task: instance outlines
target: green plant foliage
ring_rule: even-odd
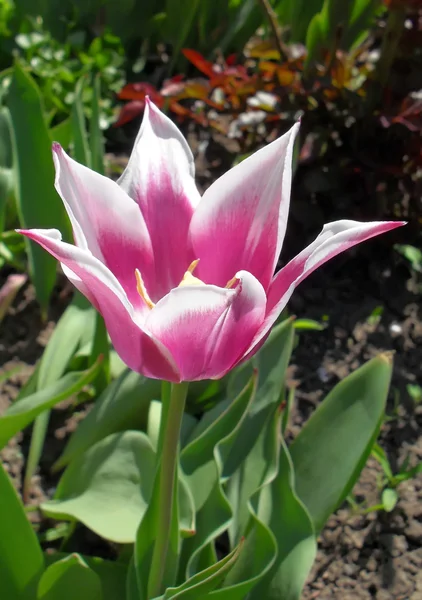
[[[72,556],[77,556],[81,562],[88,566],[99,578],[101,582],[102,594],[103,600],[121,600],[125,598],[125,584],[127,567],[124,563],[107,560],[100,558],[75,554]],[[52,554],[46,554],[45,559],[46,565],[49,566],[69,556],[62,552],[57,552]]]
[[[119,39],[107,32],[91,41],[88,35],[83,30],[71,28],[71,18],[67,23],[67,27],[62,40],[56,39],[46,26],[42,19],[31,19],[28,23],[25,17],[21,26],[22,32],[16,36],[15,41],[17,47],[16,52],[22,65],[28,70],[40,88],[49,121],[60,122],[71,114],[78,80],[85,75],[89,78],[99,72],[106,95],[100,102],[97,109],[100,116],[101,127],[106,128],[114,119],[112,106],[113,94],[119,90],[124,83],[124,77],[122,68],[124,57],[123,48]],[[94,93],[92,87],[85,86],[81,98],[84,114],[89,118],[92,113],[92,105]],[[61,23],[66,25],[66,20],[62,18]]]
[[[92,381],[98,373],[100,366],[100,362],[97,362],[88,370],[84,372],[76,372],[68,373],[60,379],[38,391],[12,404],[0,418],[0,447],[4,447],[7,442],[17,433],[30,424],[38,415],[80,391],[86,385]]]
[[[294,478],[293,465],[286,446],[282,440],[278,457],[279,462],[276,476],[269,485],[262,487],[259,499],[258,515],[268,527],[275,537],[277,542],[277,555],[272,567],[251,592],[250,600],[258,600],[264,597],[268,600],[300,600],[303,586],[312,566],[316,555],[317,545],[312,523],[307,510],[296,495]]]
[[[44,567],[44,559],[35,534],[25,514],[23,506],[8,476],[0,462],[0,493],[2,512],[2,517],[0,521],[0,571],[1,591],[2,597],[12,600],[34,600],[38,579]]]
[[[163,596],[161,596],[162,600],[168,600],[172,598],[183,600],[194,600],[200,597],[204,599],[210,597],[209,594],[221,583],[236,561],[241,551],[241,544],[221,560],[207,569],[189,579],[177,588],[168,588]]]
[[[43,111],[40,94],[33,80],[20,65],[15,64],[8,100],[12,122],[14,163],[16,175],[16,195],[21,223],[24,228],[58,228],[66,239],[70,239],[70,226],[61,201],[53,187],[54,171],[51,155],[51,142]],[[57,266],[56,261],[38,245],[28,241],[28,253],[31,273],[39,302],[44,312],[46,311],[51,293],[56,280]]]
[[[90,568],[80,556],[76,554],[72,554],[50,565],[43,574],[40,580],[38,587],[37,600],[73,600],[77,598],[81,600],[103,600],[102,588],[100,579],[96,573]]]
[[[49,341],[40,361],[35,380],[35,390],[43,393],[61,379],[78,349],[88,341],[91,342],[94,333],[95,311],[88,301],[77,291],[72,301],[60,319]],[[24,494],[27,495],[32,479],[40,460],[48,427],[50,411],[47,401],[45,409],[37,418],[34,424],[26,468],[24,483]],[[95,370],[96,376],[101,368]]]
[[[367,459],[382,423],[392,370],[392,361],[390,355],[380,355],[367,363],[338,384],[323,401],[302,429],[290,448],[295,474],[296,492],[308,510],[317,533],[321,530],[329,516],[348,495]]]
[[[113,434],[95,444],[84,454],[74,460],[61,477],[53,500],[43,503],[42,508],[47,515],[66,520],[79,520],[102,537],[120,543],[133,543],[138,525],[146,509],[151,495],[155,466],[155,453],[150,442],[144,433],[135,431],[128,431]]]
[[[92,445],[113,433],[132,428],[146,429],[150,402],[160,397],[161,385],[159,381],[148,379],[131,371],[127,370],[109,386],[108,386],[96,401],[93,408],[81,423],[70,439],[56,465],[56,469],[62,468],[88,450]]]

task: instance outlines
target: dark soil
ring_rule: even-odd
[[[298,316],[319,320],[329,316],[325,331],[303,333],[293,356],[291,375],[297,384],[296,405],[292,417],[291,434],[295,434],[326,393],[342,378],[370,358],[383,351],[395,350],[394,374],[388,412],[391,417],[383,426],[379,441],[395,468],[409,452],[411,466],[422,460],[422,405],[416,406],[406,391],[407,383],[422,383],[422,317],[417,285],[406,264],[393,249],[394,242],[411,243],[412,224],[406,233],[401,230],[372,241],[335,259],[303,283],[290,302],[289,310]],[[304,599],[370,600],[422,600],[422,480],[405,481],[399,488],[400,500],[393,513],[387,514],[381,511],[358,517],[346,504],[330,519],[320,539],[317,559],[304,592]],[[0,412],[7,407],[31,373],[45,346],[56,322],[68,302],[68,294],[55,293],[46,324],[42,322],[31,285],[27,285],[19,294],[0,330],[0,374],[17,366],[22,369],[0,386]],[[306,191],[308,169],[298,169],[290,225],[282,260],[288,259],[316,235],[324,222],[338,218],[385,218],[386,214],[376,214],[377,208],[362,204],[361,190],[348,188],[349,198],[334,205],[315,193],[310,201]],[[31,502],[36,503],[51,495],[54,482],[48,470],[59,453],[64,438],[76,425],[65,408],[55,410],[39,474],[34,478]],[[227,167],[231,148],[210,145],[207,152],[197,152],[200,185],[206,185]],[[0,455],[17,488],[21,490],[22,476],[30,432],[24,432],[11,441]],[[367,506],[379,503],[379,465],[371,458],[354,490],[355,499]],[[87,543],[92,550],[97,541],[81,529],[81,552]],[[375,308],[384,307],[378,323],[368,319]],[[30,514],[35,523],[40,520],[36,512]]]

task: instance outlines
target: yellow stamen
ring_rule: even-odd
[[[188,268],[187,271],[191,273],[193,273],[193,272],[197,266],[200,261],[200,259],[197,259],[193,261],[192,262]]]
[[[228,289],[230,289],[234,287],[238,282],[239,280],[236,276],[229,280],[225,287]]]
[[[142,279],[140,271],[137,269],[135,269],[135,274],[137,285],[137,290],[139,294],[149,308],[152,309],[155,305],[150,298],[148,294],[144,283]]]
[[[190,265],[184,275],[183,278],[178,287],[188,286],[191,285],[204,285],[204,282],[198,278],[192,275],[193,272],[197,266],[199,262],[199,259],[195,259]]]

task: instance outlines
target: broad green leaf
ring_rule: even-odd
[[[258,438],[252,446],[246,459],[232,475],[227,484],[227,494],[233,513],[233,518],[228,531],[232,548],[246,534],[251,517],[249,502],[252,497],[263,486],[269,485],[273,479],[277,476],[279,459],[279,430],[280,414],[278,410],[274,413],[269,414],[267,421]]]
[[[96,557],[84,556],[82,554],[81,558],[86,565],[95,572],[100,579],[103,597],[103,600],[120,600],[125,598],[125,585],[127,570],[127,566],[121,562],[111,561]],[[62,552],[57,552],[45,556],[46,565],[48,566],[69,556]]]
[[[241,551],[242,545],[241,544],[220,561],[189,579],[177,588],[168,588],[162,597],[163,600],[168,600],[172,598],[180,600],[197,600],[199,597],[204,599],[209,597],[209,593],[217,587],[221,583],[235,563]]]
[[[70,117],[60,123],[54,127],[50,129],[50,138],[51,142],[58,142],[66,151],[69,147],[71,142],[72,136],[72,130]]]
[[[329,394],[314,412],[290,447],[290,451],[296,478],[296,492],[308,510],[317,533],[321,530],[327,519],[336,509],[349,493],[366,461],[379,431],[383,416],[392,372],[392,360],[389,354],[381,354],[361,367],[338,384]]]
[[[39,91],[33,79],[19,65],[15,64],[8,100],[12,123],[12,132],[14,163],[16,174],[16,194],[21,224],[24,228],[58,228],[66,239],[70,239],[70,225],[62,203],[54,188],[54,173],[49,132],[44,117]],[[38,300],[44,312],[46,311],[50,295],[56,280],[57,261],[38,245],[32,242],[28,242],[30,272],[34,283]]]
[[[0,570],[1,594],[4,599],[17,600],[33,600],[39,578],[44,568],[44,559],[35,534],[27,518],[22,504],[12,484],[1,463],[0,464],[0,502],[2,510],[2,515],[0,519]]]
[[[40,362],[36,383],[36,389],[41,391],[62,377],[76,351],[83,341],[87,333],[92,331],[95,318],[95,311],[88,301],[79,292],[75,292],[73,300],[59,320],[47,345]],[[49,421],[50,411],[46,410],[37,417],[33,427],[24,480],[24,498],[29,493],[32,477],[36,471],[43,449]]]
[[[186,446],[181,455],[181,464],[194,498],[196,510],[196,535],[184,541],[179,568],[181,577],[192,576],[200,570],[200,562],[204,549],[220,534],[227,529],[232,518],[232,510],[220,482],[225,463],[236,440],[242,424],[253,401],[256,390],[256,377],[253,377],[246,387],[232,403],[201,435]]]
[[[165,12],[166,16],[166,20],[164,24],[164,28],[168,37],[171,41],[173,46],[173,64],[177,59],[181,49],[185,44],[188,35],[190,31],[200,4],[200,0],[180,0],[176,2],[173,0],[167,0]]]
[[[127,431],[113,434],[95,444],[84,454],[77,457],[65,471],[59,482],[53,500],[43,503],[41,508],[48,516],[66,520],[78,520],[100,536],[118,543],[134,543],[137,528],[150,499],[155,471],[155,454],[150,442],[144,433],[136,431]]]
[[[73,158],[80,163],[88,167],[92,167],[91,154],[86,127],[85,118],[83,110],[82,97],[82,93],[85,79],[81,78],[76,85],[74,102],[72,108],[71,119],[73,146]]]
[[[64,377],[41,390],[34,393],[12,404],[0,418],[0,447],[4,447],[8,440],[32,422],[39,414],[80,391],[86,385],[91,382],[99,371],[100,363],[98,362],[88,370],[83,372],[74,372],[66,374]]]
[[[90,142],[90,147],[91,163],[92,169],[103,175],[104,173],[104,146],[103,135],[100,126],[100,111],[101,89],[101,80],[99,74],[94,77],[93,82],[92,108],[91,113]]]
[[[221,600],[245,600],[245,598],[249,598],[249,594],[254,587],[266,574],[271,568],[274,562],[276,554],[276,543],[273,535],[266,525],[263,524],[257,517],[255,511],[251,507],[252,524],[247,535],[239,557],[235,564],[228,574],[221,589],[212,591],[209,598]]]
[[[102,588],[100,579],[96,573],[92,570],[80,556],[76,554],[72,554],[50,565],[43,574],[39,583],[37,596],[37,600],[81,600],[103,600]]]
[[[291,318],[274,328],[265,344],[250,362],[233,374],[233,379],[229,385],[228,390],[229,396],[238,388],[239,384],[248,372],[251,373],[253,368],[257,369],[258,377],[258,387],[255,398],[248,415],[244,422],[237,438],[236,445],[232,452],[232,456],[235,457],[235,463],[226,465],[225,469],[234,472],[235,468],[243,462],[258,438],[269,417],[280,404],[284,390],[286,369],[289,363],[293,346],[294,334],[294,322]]]
[[[40,362],[40,368],[38,378],[38,389],[41,389],[59,379],[65,372],[72,358],[82,343],[88,330],[90,335],[94,333],[95,311],[86,298],[76,291],[72,302],[67,308],[59,320],[47,345]]]
[[[231,434],[233,430],[238,429],[253,399],[256,392],[255,387],[255,381],[251,381],[218,418],[203,432],[186,446],[181,453],[181,466],[188,479],[194,496],[197,512],[205,502],[215,484],[212,475],[215,471],[214,451],[218,443]],[[206,477],[209,472],[211,477]]]
[[[303,586],[316,556],[317,544],[311,520],[305,508],[295,493],[293,466],[286,447],[282,440],[277,476],[269,485],[263,486],[260,494],[258,516],[270,529],[277,541],[277,554],[276,559],[271,569],[254,588],[249,596],[250,600],[259,600],[263,598],[267,600],[300,600]]]
[[[9,111],[6,107],[0,107],[0,233],[3,232],[4,226],[4,218],[8,199],[13,187],[12,154],[11,127]]]
[[[92,343],[92,347],[90,357],[90,363],[95,362],[100,355],[102,358],[102,368],[95,383],[95,387],[98,393],[104,390],[110,382],[110,344],[108,334],[104,320],[101,314],[95,311],[95,328]]]
[[[151,400],[159,398],[161,391],[161,385],[159,381],[146,378],[131,371],[127,370],[116,380],[110,384],[96,401],[94,406],[72,435],[63,453],[55,465],[55,470],[64,467],[72,460],[79,457],[94,444],[113,433],[130,429],[146,429],[149,407]]]

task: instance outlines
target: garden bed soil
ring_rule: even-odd
[[[289,374],[298,389],[289,434],[294,436],[327,392],[341,379],[368,359],[383,351],[394,350],[394,372],[388,408],[389,419],[382,427],[380,441],[394,468],[409,454],[411,466],[422,460],[422,405],[416,405],[405,390],[408,383],[422,383],[422,321],[420,296],[404,260],[393,249],[394,242],[411,243],[412,224],[406,233],[399,230],[365,244],[335,259],[307,279],[295,293],[289,305],[290,312],[300,317],[321,320],[328,316],[326,329],[321,332],[303,332],[294,352]],[[304,591],[304,600],[391,600],[422,600],[422,482],[420,478],[402,483],[399,488],[400,500],[392,513],[374,512],[363,516],[355,515],[346,503],[328,522],[320,538],[317,559]],[[32,286],[28,284],[20,291],[0,330],[0,374],[16,367],[21,369],[0,387],[0,413],[5,410],[29,376],[42,353],[57,320],[69,302],[69,291],[62,278],[54,294],[46,323],[42,322]],[[316,197],[311,204],[303,192],[303,180],[296,187],[283,260],[287,260],[317,234],[324,221],[340,217],[367,218],[367,210],[360,211],[350,199],[335,206],[322,203]],[[56,481],[50,472],[51,465],[58,456],[66,438],[78,423],[63,404],[54,411],[39,471],[32,482],[31,502],[36,504],[52,495]],[[20,491],[30,432],[26,431],[12,440],[0,455],[16,487]],[[356,500],[368,506],[379,503],[379,465],[371,458],[353,491]],[[199,183],[205,185],[225,168],[230,150],[225,147],[211,157],[198,156]],[[73,549],[90,554],[111,552],[94,535],[81,528],[75,539],[79,547]],[[38,512],[29,513],[36,526],[46,527]],[[368,319],[378,306],[384,309],[379,319]],[[1,285],[8,273],[1,273]]]

